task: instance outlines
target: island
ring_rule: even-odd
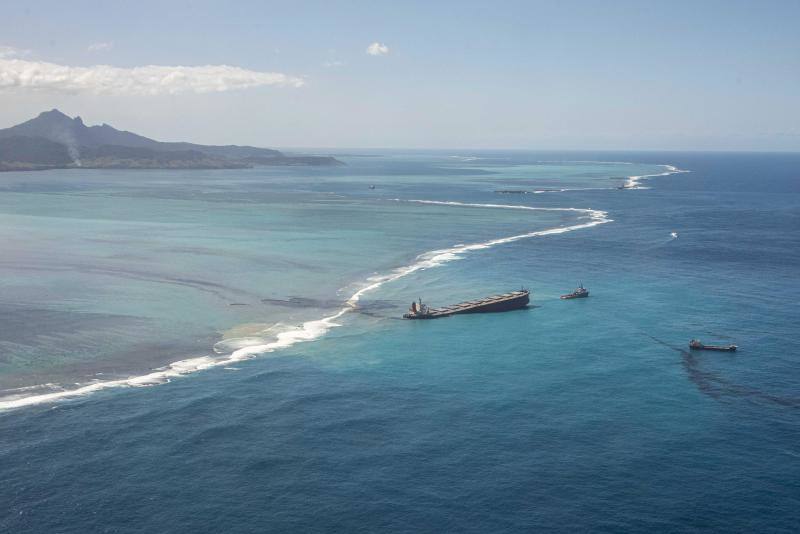
[[[21,124],[0,130],[0,171],[16,171],[79,168],[114,169],[232,169],[259,166],[336,166],[345,164],[330,155],[288,155],[273,149],[235,145],[203,145],[184,142],[161,142],[127,131],[119,130],[107,124],[86,126],[80,117],[71,118],[55,108]]]

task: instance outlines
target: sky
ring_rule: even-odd
[[[529,1],[348,1],[81,1],[0,0],[0,127],[11,126],[54,107],[89,124],[105,123],[161,140],[276,147],[363,148],[468,148],[634,150],[800,150],[800,1]]]

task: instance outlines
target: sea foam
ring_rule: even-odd
[[[674,174],[691,172],[691,171],[680,169],[671,165],[659,165],[667,170],[661,173],[635,176],[629,176],[624,186],[627,189],[646,189],[646,187],[640,185],[640,181],[648,178],[666,176]]]

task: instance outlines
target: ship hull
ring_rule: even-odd
[[[738,349],[736,345],[724,346],[714,346],[708,345],[694,346],[690,345],[690,349],[693,350],[719,351],[722,352],[734,352]]]
[[[485,313],[494,313],[510,311],[527,307],[529,303],[529,291],[517,291],[512,293],[490,297],[476,301],[470,301],[442,308],[431,309],[427,314],[413,313],[407,313],[402,316],[407,319],[432,319],[453,316],[451,315]]]

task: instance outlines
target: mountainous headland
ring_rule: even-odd
[[[277,150],[250,146],[228,145],[222,146],[197,144],[182,142],[160,142],[131,132],[118,130],[107,124],[86,126],[80,117],[71,118],[58,110],[54,109],[42,113],[35,118],[12,127],[0,130],[0,171],[38,170],[72,168],[133,169],[217,169],[246,168],[256,166],[333,166],[345,164],[331,156],[301,155],[287,155]]]

